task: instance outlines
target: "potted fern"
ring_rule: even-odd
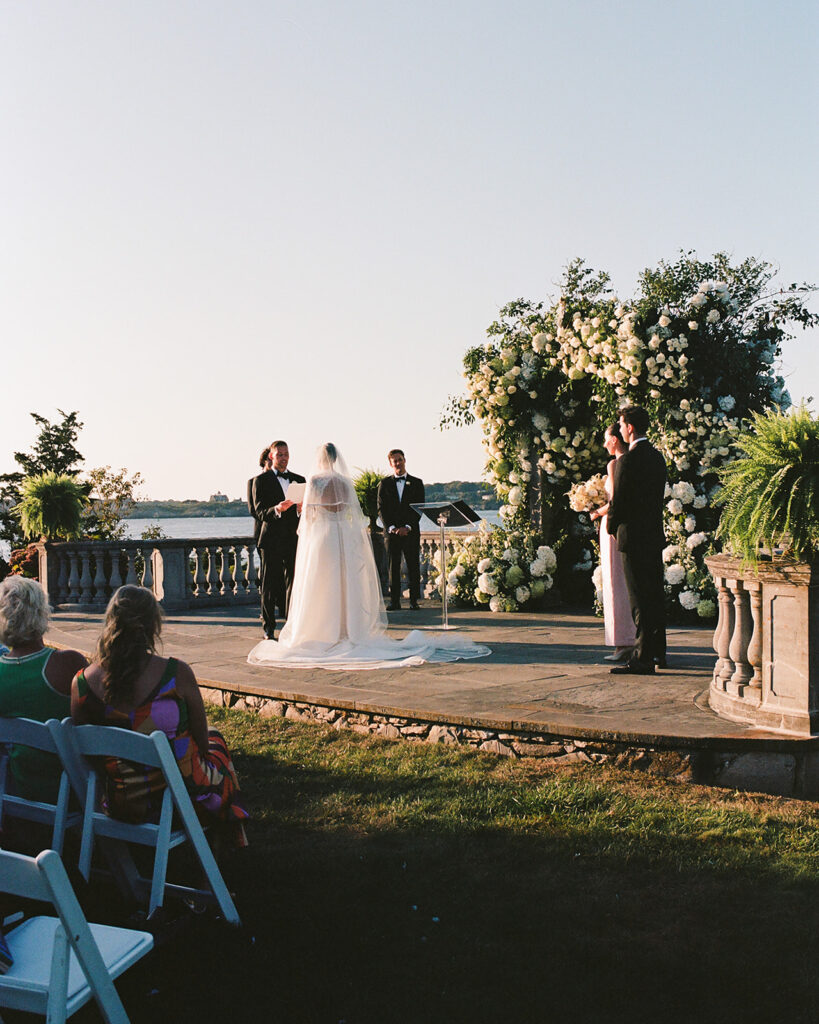
[[[25,478],[21,487],[21,501],[13,510],[19,517],[24,535],[28,538],[41,538],[45,540],[75,540],[81,535],[82,514],[87,502],[87,489],[71,475],[48,472]]]
[[[819,551],[819,420],[813,418],[804,404],[786,413],[776,410],[754,416],[751,429],[736,442],[740,457],[721,470],[722,486],[716,500],[723,508],[717,535],[724,539],[731,551],[755,566],[766,548],[769,558],[777,548],[783,548],[785,554],[798,561],[812,562]]]

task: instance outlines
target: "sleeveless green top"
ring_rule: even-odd
[[[42,650],[19,658],[13,658],[6,654],[0,656],[0,715],[11,717],[24,717],[44,722],[50,718],[62,719],[70,713],[70,697],[54,690],[45,678],[45,668],[55,649],[46,647]],[[11,749],[9,764],[17,792],[28,799],[56,802],[62,766],[56,756],[15,744]]]

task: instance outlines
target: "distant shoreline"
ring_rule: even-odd
[[[214,501],[172,500],[161,501],[155,500],[136,502],[126,519],[187,518],[212,517],[221,518],[248,515],[247,504],[242,500],[212,502]],[[446,499],[463,500],[479,510],[490,507],[489,502],[496,503],[497,499],[492,487],[482,482],[453,481],[445,483],[434,483],[426,485],[426,501],[440,501]]]

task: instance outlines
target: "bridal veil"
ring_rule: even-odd
[[[307,481],[301,515],[295,573],[288,618],[278,640],[263,640],[248,655],[250,664],[347,669],[373,668],[484,656],[489,649],[459,636],[429,634],[414,630],[400,642],[386,636],[387,619],[368,529],[346,463],[335,445],[327,442],[318,449],[314,469]]]

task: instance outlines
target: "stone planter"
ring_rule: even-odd
[[[728,719],[800,735],[819,734],[819,559],[812,564],[779,560],[760,562],[756,568],[728,555],[715,555],[705,559],[718,590],[719,616],[713,642],[717,656],[708,701],[715,712]]]

